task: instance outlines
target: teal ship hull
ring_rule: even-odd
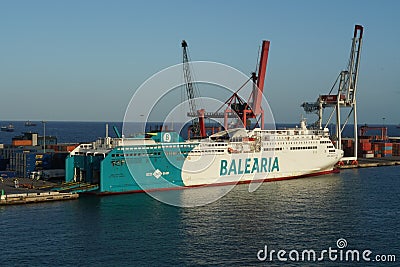
[[[182,166],[188,154],[198,143],[187,144],[175,133],[167,133],[175,139],[166,143],[160,142],[149,144],[145,144],[138,140],[137,144],[118,146],[108,151],[93,151],[82,154],[70,155],[66,160],[66,182],[83,182],[93,184],[98,184],[99,188],[94,193],[101,194],[132,193],[159,190],[167,190],[180,189],[184,187],[181,175]],[[158,141],[166,133],[157,133],[153,138]],[[177,141],[172,144],[171,141]]]

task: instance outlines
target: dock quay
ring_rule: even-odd
[[[18,181],[18,186],[15,186],[15,179],[0,179],[0,205],[20,204],[24,204],[40,202],[56,201],[77,199],[79,196],[78,192],[82,192],[89,187],[87,184],[72,183],[58,183],[40,180],[35,180],[27,178],[16,178]]]
[[[38,193],[34,193],[12,194],[7,194],[1,195],[0,200],[0,205],[24,204],[30,203],[41,202],[55,201],[62,200],[66,200],[77,199],[80,195],[76,193],[66,193],[54,192],[48,191],[50,192]]]
[[[400,156],[392,156],[394,157],[376,158],[359,158],[357,164],[351,164],[339,165],[338,168],[343,169],[359,168],[376,167],[400,165]]]

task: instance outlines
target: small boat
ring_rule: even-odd
[[[28,121],[25,122],[25,126],[29,127],[32,126],[36,126],[37,124],[32,122],[28,120]]]
[[[1,127],[1,131],[9,132],[13,132],[14,130],[14,125],[12,124],[7,125],[9,126],[3,126]]]

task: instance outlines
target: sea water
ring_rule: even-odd
[[[0,266],[399,266],[400,256],[400,196],[400,166],[385,167],[344,170],[340,173],[292,180],[264,183],[255,192],[249,192],[249,185],[237,185],[227,194],[213,203],[201,207],[180,208],[163,204],[144,193],[101,197],[84,195],[77,200],[0,207]],[[220,187],[209,187],[205,189],[193,189],[173,192],[184,200],[202,194],[211,194],[221,189]],[[93,130],[85,135],[93,137],[102,135]],[[350,257],[355,251],[359,252],[359,259]],[[64,125],[65,131],[60,130],[59,136],[71,129]],[[98,123],[98,131],[103,131],[103,124]],[[384,258],[387,262],[377,262],[377,257]],[[81,128],[90,127],[82,122]],[[361,257],[367,252],[366,260]]]
[[[345,170],[338,174],[284,181],[264,183],[255,191],[250,193],[247,185],[238,185],[226,195],[215,202],[205,206],[190,208],[179,208],[160,203],[144,193],[101,197],[89,196],[70,201],[0,207],[0,266],[194,266],[198,265],[213,266],[278,266],[282,265],[303,266],[355,266],[357,261],[339,261],[338,239],[345,240],[347,245],[341,250],[371,251],[370,259],[376,255],[395,255],[397,262],[386,262],[383,266],[398,266],[400,251],[399,205],[400,185],[399,166],[377,168]],[[288,252],[294,251],[314,250],[320,259],[322,250],[336,250],[337,260],[331,260],[326,253],[322,261],[298,259],[290,260]],[[276,254],[262,261],[265,245],[269,251],[286,250],[286,262],[279,260]],[[187,198],[196,191],[184,190],[178,193]],[[367,262],[360,259],[357,266],[365,266],[374,262]],[[207,190],[218,190],[218,187],[208,187]]]

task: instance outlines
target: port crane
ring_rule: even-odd
[[[329,124],[334,115],[336,115],[336,119],[335,126],[336,130],[333,138],[336,144],[336,149],[341,149],[342,133],[345,127],[352,116],[354,127],[354,140],[355,138],[353,156],[343,158],[342,161],[351,161],[356,164],[357,160],[358,141],[357,118],[357,103],[356,98],[358,77],[363,33],[363,26],[359,25],[355,25],[354,32],[352,40],[351,51],[347,69],[340,72],[340,73],[331,89],[327,95],[320,95],[316,102],[306,102],[301,105],[304,109],[306,113],[317,113],[319,119],[312,125],[316,128],[322,129],[322,122],[323,112],[325,108],[333,108],[324,128]],[[342,126],[341,117],[342,109],[347,109],[348,111],[346,118]],[[333,90],[337,85],[337,92],[333,94]]]
[[[195,114],[194,118],[192,122],[192,126],[191,128],[192,132],[195,137],[206,137],[206,133],[204,117],[204,109],[197,110],[196,103],[195,101],[196,97],[195,93],[198,93],[198,90],[195,85],[192,81],[192,75],[191,73],[188,52],[188,44],[184,39],[181,44],[183,51],[183,71],[185,83],[185,86],[189,104],[190,114]]]
[[[388,133],[387,135],[388,130],[387,127],[381,126],[383,127],[376,126],[372,126],[364,125],[360,127],[360,134],[359,134],[361,138],[364,137],[368,137],[367,132],[371,130],[374,131],[380,131],[380,135],[376,135],[371,137],[372,139],[377,140],[388,140]]]
[[[224,107],[229,107],[224,110],[224,126],[226,130],[228,127],[228,119],[232,113],[236,114],[242,122],[245,129],[249,128],[251,123],[249,119],[253,119],[257,120],[254,127],[259,127],[264,130],[264,111],[261,105],[265,80],[268,58],[269,53],[270,41],[264,40],[262,43],[260,58],[260,61],[258,67],[258,75],[256,75],[256,72],[253,72],[249,80],[245,84],[250,80],[253,82],[253,86],[252,91],[247,102],[246,102],[237,94],[244,86],[244,85],[239,88],[224,104],[220,109],[215,112],[214,115],[218,116],[218,112]]]
[[[197,117],[198,119],[200,130],[203,129],[200,133],[204,133],[204,135],[200,135],[205,137],[205,131],[204,118],[224,118],[224,128],[227,129],[229,128],[228,120],[231,118],[239,118],[244,128],[248,128],[251,127],[251,123],[250,119],[255,119],[256,121],[254,127],[259,127],[264,129],[264,111],[261,104],[262,99],[269,52],[270,41],[264,40],[262,43],[260,55],[260,61],[258,67],[258,76],[255,71],[252,73],[250,78],[235,92],[225,102],[216,112],[205,112],[205,109],[196,110],[195,105],[192,105],[188,114],[189,117]],[[238,93],[249,81],[253,81],[253,88],[248,100],[246,102]],[[188,94],[194,91],[190,87],[190,83],[186,80],[186,85]],[[185,61],[185,53],[186,49],[184,48],[184,63]],[[185,45],[182,41],[182,48]],[[184,75],[188,77],[188,74]],[[185,44],[187,46],[186,41]]]

